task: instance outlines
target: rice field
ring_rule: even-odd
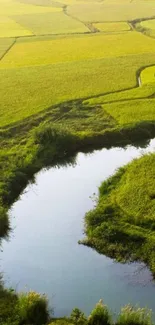
[[[133,100],[108,104],[104,104],[104,110],[113,117],[115,121],[117,121],[119,125],[123,125],[124,126],[128,124],[132,124],[141,121],[154,121],[155,119],[155,99],[153,98],[154,99],[137,100]]]
[[[0,58],[5,54],[7,50],[11,47],[15,40],[14,38],[0,38]]]
[[[111,22],[109,23],[96,23],[92,24],[100,31],[107,32],[116,32],[129,31],[130,29],[130,27],[128,23],[126,22]]]
[[[102,58],[118,57],[130,55],[134,55],[146,53],[153,53],[155,50],[155,43],[153,39],[147,37],[142,34],[136,32],[128,33],[104,35],[102,34],[87,35],[77,36],[73,38],[71,36],[63,38],[42,41],[28,42],[17,42],[5,56],[0,63],[0,69],[7,69],[20,67],[44,65],[77,61],[90,60],[94,59],[96,60]]]
[[[142,84],[150,84],[155,83],[155,66],[150,66],[152,67],[148,67],[144,69],[141,73],[141,76],[140,76]]]
[[[85,104],[90,105],[112,103],[111,107],[115,107],[124,101],[144,99],[154,96],[155,80],[155,40],[132,29],[129,20],[143,18],[155,14],[155,1],[125,0],[106,0],[102,2],[94,0],[90,1],[84,0],[65,0],[59,1],[45,0],[0,0],[0,55],[1,59],[0,64],[1,77],[0,82],[1,101],[0,106],[0,125],[4,126],[15,122],[37,113],[54,105],[74,99],[83,99]],[[143,28],[149,28],[153,30],[154,20],[141,21]],[[142,86],[138,88],[137,72],[143,68],[140,78]],[[152,67],[144,69],[151,64]]]
[[[8,17],[1,17],[0,15],[0,37],[3,38],[11,37],[24,36],[33,35],[33,34],[30,30],[25,28],[21,25],[19,24],[14,20]]]
[[[83,104],[88,105],[97,105],[105,103],[109,103],[121,101],[124,101],[132,99],[142,99],[147,98],[154,95],[155,93],[155,83],[152,83],[152,85],[144,85],[141,87],[135,87],[135,88],[123,91],[111,93],[107,95],[100,96],[88,99],[84,101],[83,100]]]
[[[74,5],[70,5],[67,10],[68,14],[79,19],[79,20],[87,22],[110,22],[135,20],[135,19],[152,17],[155,13],[155,2],[149,1],[129,1],[131,2],[125,1],[104,1],[103,3],[99,2],[93,3],[95,2],[79,3]]]
[[[137,83],[136,72],[141,66],[145,66],[154,63],[154,54],[132,55],[129,61],[128,56],[113,58],[99,59],[60,63],[56,64],[25,67],[13,69],[1,69],[0,88],[1,97],[4,100],[0,102],[0,126],[9,125],[46,109],[56,104],[75,99],[91,97],[102,94],[114,92],[129,88],[135,87]]]
[[[82,23],[66,15],[62,12],[55,12],[53,13],[46,13],[38,14],[22,15],[14,16],[15,20],[20,24],[24,26],[28,29],[31,30],[32,33],[36,35],[58,34],[62,34],[83,33],[87,33],[91,31]]]

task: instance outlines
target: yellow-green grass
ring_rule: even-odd
[[[0,4],[0,15],[3,16],[21,15],[30,14],[40,13],[51,12],[61,11],[63,9],[59,8],[49,7],[35,6],[30,4],[26,4],[16,1],[10,0],[5,2],[1,1]]]
[[[15,39],[11,38],[0,38],[0,58],[3,56],[13,43],[14,43]]]
[[[155,42],[154,40],[136,32],[129,32],[121,34],[115,34],[105,35],[101,34],[91,35],[85,35],[74,37],[66,37],[59,39],[54,39],[47,41],[26,42],[22,42],[16,43],[3,59],[0,64],[1,69],[21,67],[28,66],[33,66],[51,64],[63,62],[78,61],[83,60],[103,58],[125,56],[133,54],[151,53],[155,51]],[[130,62],[130,55],[128,59]],[[124,71],[125,75],[126,73],[125,69]]]
[[[57,7],[63,7],[63,3],[62,5],[60,2],[49,0],[18,0],[18,1],[26,4],[30,4],[40,6],[48,6],[52,7],[50,6]]]
[[[145,54],[145,55],[130,56],[130,60],[126,57],[118,58],[71,62],[61,64],[15,69],[1,70],[0,87],[1,100],[0,103],[0,126],[4,126],[13,123],[45,109],[55,104],[67,101],[74,99],[92,97],[96,95],[103,94],[129,88],[135,87],[137,82],[136,77],[136,72],[140,67],[154,62],[154,55]]]
[[[154,99],[133,100],[129,100],[129,101],[106,104],[103,105],[104,110],[114,118],[120,125],[124,125],[141,121],[155,121],[155,99],[153,98]]]
[[[115,32],[128,31],[130,30],[130,26],[129,25],[127,22],[111,22],[109,23],[95,23],[93,24],[95,28],[96,27],[99,30],[105,32]]]
[[[103,0],[103,3],[95,3],[91,2],[86,4],[82,3],[72,5],[67,9],[68,13],[77,18],[83,21],[95,22],[118,21],[124,21],[133,20],[139,18],[152,17],[155,13],[155,6],[149,1],[145,2],[137,1],[139,2],[133,1],[129,3],[123,1],[118,3],[114,2],[104,2]]]
[[[97,205],[93,210],[88,212],[85,217],[85,230],[87,237],[83,244],[96,248],[97,251],[110,257],[123,262],[128,261],[139,261],[144,262],[148,265],[155,276],[155,254],[154,250],[155,240],[155,179],[154,174],[155,158],[155,154],[150,154],[141,157],[140,159],[136,159],[126,166],[120,169],[111,177],[104,182],[102,184],[99,189],[99,199]]]
[[[100,104],[111,102],[120,101],[139,98],[146,98],[155,94],[155,82],[154,84],[148,85],[143,85],[142,87],[138,87],[131,89],[119,92],[109,94],[97,97],[91,98],[87,100],[83,101],[83,104],[91,105],[95,105]]]
[[[140,76],[141,82],[142,84],[146,84],[155,83],[155,66],[150,66],[152,67],[148,67],[143,70],[142,71]]]
[[[150,19],[152,20],[145,20],[137,23],[135,27],[136,27],[136,29],[145,34],[151,37],[155,38],[155,19]]]
[[[154,30],[155,30],[155,19],[153,19],[149,20],[141,21],[140,24],[143,28]]]
[[[28,29],[24,28],[23,26],[19,24],[14,20],[8,17],[4,17],[0,16],[0,37],[8,37],[25,36],[32,35],[32,32]]]
[[[35,35],[56,34],[82,33],[89,32],[89,29],[82,23],[66,15],[62,12],[56,12],[54,13],[35,14],[27,15],[20,15],[14,17],[16,21],[32,31]]]

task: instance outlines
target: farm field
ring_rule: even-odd
[[[94,26],[99,30],[105,32],[114,32],[129,31],[130,29],[130,27],[128,23],[124,22],[119,22],[115,23],[109,22],[111,23],[94,23],[93,26]]]
[[[36,172],[47,166],[54,166],[72,160],[78,151],[88,151],[103,147],[122,146],[135,143],[138,147],[139,142],[155,137],[155,0],[106,0],[102,1],[94,0],[65,0],[59,1],[45,0],[0,0],[0,139],[1,143],[0,156],[0,239],[8,234],[9,226],[8,211]],[[129,165],[115,175],[100,189],[99,210],[91,212],[86,231],[87,238],[85,244],[95,247],[96,250],[122,261],[135,260],[145,262],[155,275],[154,255],[148,260],[139,245],[145,239],[145,249],[151,254],[154,243],[154,220],[155,216],[154,193],[154,154],[142,158]],[[106,228],[110,239],[104,239],[105,248],[101,243],[101,238]],[[96,222],[100,223],[99,216],[104,222],[108,218],[106,225],[101,223],[101,229],[97,229]],[[109,215],[117,223],[115,229],[111,228]],[[129,243],[123,251],[124,242],[127,243],[129,237]],[[114,245],[115,235],[119,245]],[[120,224],[117,220],[118,215],[122,218]],[[133,247],[134,257],[129,254]],[[146,230],[147,225],[151,235]],[[91,229],[94,237],[91,237]],[[135,182],[133,179],[136,172]],[[104,191],[105,187],[109,192]]]

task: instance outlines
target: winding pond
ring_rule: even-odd
[[[44,170],[37,174],[35,183],[28,186],[17,202],[13,206],[10,212],[11,223],[13,230],[8,241],[2,241],[1,268],[4,273],[4,279],[7,286],[12,286],[18,290],[26,290],[33,289],[48,295],[50,303],[54,308],[55,316],[68,315],[73,307],[77,306],[88,314],[97,301],[101,298],[109,305],[113,312],[118,312],[121,306],[128,303],[138,304],[142,306],[147,306],[155,311],[155,287],[152,281],[150,272],[145,268],[137,263],[126,265],[115,263],[110,259],[97,253],[93,249],[78,245],[77,241],[83,237],[83,219],[86,212],[93,207],[92,195],[98,191],[97,189],[101,182],[113,173],[119,167],[146,152],[155,151],[155,139],[150,141],[149,145],[144,149],[129,146],[125,149],[117,148],[97,150],[90,154],[78,153],[76,159],[76,164],[63,167]]]

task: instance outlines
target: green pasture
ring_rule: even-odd
[[[0,69],[7,69],[19,67],[43,65],[66,62],[93,59],[124,56],[131,55],[135,54],[152,53],[155,51],[155,43],[153,39],[147,37],[142,34],[136,32],[119,34],[102,35],[104,34],[86,35],[78,36],[73,38],[70,36],[62,38],[42,41],[28,42],[17,42],[11,49],[3,59],[0,63]],[[129,61],[130,56],[128,58]]]
[[[13,69],[1,69],[0,88],[1,98],[4,98],[0,103],[0,124],[1,126],[18,121],[56,104],[74,99],[85,98],[117,91],[124,89],[135,87],[137,83],[136,72],[141,66],[145,66],[154,63],[154,54],[132,55],[129,61],[128,56],[119,58],[92,60],[62,63],[53,65],[46,65]]]
[[[109,23],[94,23],[93,25],[99,30],[105,32],[116,32],[129,31],[130,29],[130,27],[128,23],[124,22],[111,22]]]
[[[94,3],[93,2],[83,3],[79,2],[78,4],[72,5],[69,6],[67,12],[74,17],[86,22],[105,22],[109,21],[113,22],[118,21],[127,21],[136,19],[141,18],[145,18],[152,17],[155,13],[155,8],[154,4],[150,1],[129,1],[131,2],[125,1],[103,1],[102,3],[98,2]]]
[[[39,14],[21,15],[15,16],[15,20],[20,24],[24,26],[28,29],[32,31],[34,35],[58,34],[84,33],[89,32],[89,29],[82,23],[66,15],[62,12],[57,12],[53,13],[43,13]]]

